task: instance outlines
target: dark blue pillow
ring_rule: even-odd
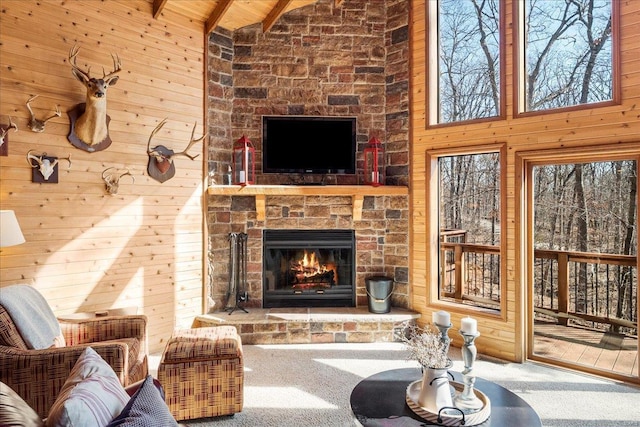
[[[173,426],[178,427],[178,424],[173,417],[160,392],[154,383],[152,375],[148,375],[138,390],[133,395],[125,407],[119,415],[106,426],[113,427],[119,426],[126,427],[154,427],[159,426],[168,427]]]

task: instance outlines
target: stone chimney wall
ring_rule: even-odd
[[[261,121],[263,115],[298,115],[353,116],[357,117],[357,175],[333,175],[326,180],[332,185],[360,185],[364,161],[362,153],[369,139],[374,136],[384,143],[387,161],[387,185],[408,185],[409,169],[409,45],[408,40],[409,0],[346,0],[337,8],[332,0],[321,0],[316,3],[283,15],[269,31],[264,34],[260,24],[243,28],[231,33],[216,30],[209,39],[209,163],[210,175],[218,184],[230,161],[232,143],[244,134],[252,141],[256,150],[257,184],[287,184],[294,178],[281,174],[261,174]],[[387,196],[365,197],[361,221],[352,219],[351,196],[267,196],[265,221],[257,221],[254,198],[243,196],[207,196],[210,249],[210,295],[217,309],[224,307],[228,282],[229,232],[244,232],[248,233],[248,290],[250,299],[246,306],[260,307],[262,296],[262,230],[269,228],[304,229],[331,228],[356,230],[357,305],[367,305],[365,278],[372,275],[384,275],[394,278],[393,306],[408,308],[409,199],[405,196]],[[304,153],[312,156],[313,150],[323,148],[305,146],[301,135],[301,146]],[[312,176],[310,180],[322,180],[322,176]]]

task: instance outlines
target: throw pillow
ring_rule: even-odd
[[[129,397],[114,371],[98,353],[90,347],[87,347],[77,360],[48,414],[47,421],[47,426],[55,427],[84,426],[104,427],[123,410],[128,401]]]
[[[0,426],[31,427],[42,427],[44,424],[36,412],[12,389],[4,383],[0,382]]]
[[[119,415],[106,427],[154,427],[161,426],[165,427],[178,426],[178,424],[173,417],[160,392],[153,382],[152,376],[148,375],[145,379],[140,387],[134,394],[120,415]]]

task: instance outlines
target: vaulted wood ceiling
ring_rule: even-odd
[[[314,3],[319,0],[188,0],[153,0],[153,17],[160,20],[164,15],[171,16],[182,16],[195,21],[203,22],[204,33],[208,34],[217,26],[233,31],[239,28],[258,23],[262,23],[264,32],[268,31],[281,15],[295,9]],[[333,0],[337,6],[344,0]]]

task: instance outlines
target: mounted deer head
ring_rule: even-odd
[[[58,105],[56,105],[56,112],[51,116],[43,120],[37,119],[29,103],[36,99],[40,95],[35,95],[27,100],[26,105],[30,113],[31,118],[28,123],[29,128],[34,132],[40,133],[44,131],[46,122],[56,117],[60,117],[61,113]]]
[[[208,135],[206,133],[198,139],[194,139],[194,135],[197,123],[195,123],[192,131],[190,141],[187,146],[183,151],[177,153],[170,149],[162,145],[155,146],[153,149],[150,148],[152,139],[155,135],[164,125],[168,119],[164,118],[151,133],[148,141],[147,152],[149,159],[147,171],[151,177],[162,183],[172,178],[175,174],[175,168],[172,157],[184,155],[193,161],[199,155],[190,156],[187,152],[194,144],[203,140]]]
[[[53,182],[57,182],[57,174],[55,180],[49,181],[49,178],[53,175],[56,170],[56,167],[60,159],[53,157],[48,157],[46,152],[39,155],[34,155],[30,153],[34,150],[30,150],[27,154],[27,160],[32,168],[38,168],[40,173],[45,181]],[[70,154],[66,159],[69,163],[69,168],[71,165]]]
[[[5,138],[10,129],[14,129],[14,133],[18,131],[18,128],[16,124],[12,121],[11,116],[7,116],[9,117],[9,125],[5,126],[3,125],[0,131],[0,146],[4,145],[5,139]]]
[[[104,170],[102,174],[102,178],[105,183],[105,188],[108,194],[113,195],[117,194],[119,189],[119,181],[122,177],[127,175],[132,177],[132,181],[135,182],[134,176],[130,173],[128,169],[123,173],[119,173],[123,171],[113,167],[111,167]],[[106,172],[114,168],[113,172],[108,173]]]
[[[115,85],[119,78],[116,74],[121,71],[121,63],[119,57],[112,54],[113,70],[107,75],[104,70],[102,78],[90,77],[90,67],[85,71],[76,65],[76,60],[79,48],[75,46],[69,52],[69,62],[72,67],[72,73],[86,88],[86,102],[78,105],[69,112],[71,128],[68,138],[73,145],[90,152],[99,151],[108,147],[111,143],[108,133],[108,124],[110,119],[107,113],[106,95],[108,87]]]

